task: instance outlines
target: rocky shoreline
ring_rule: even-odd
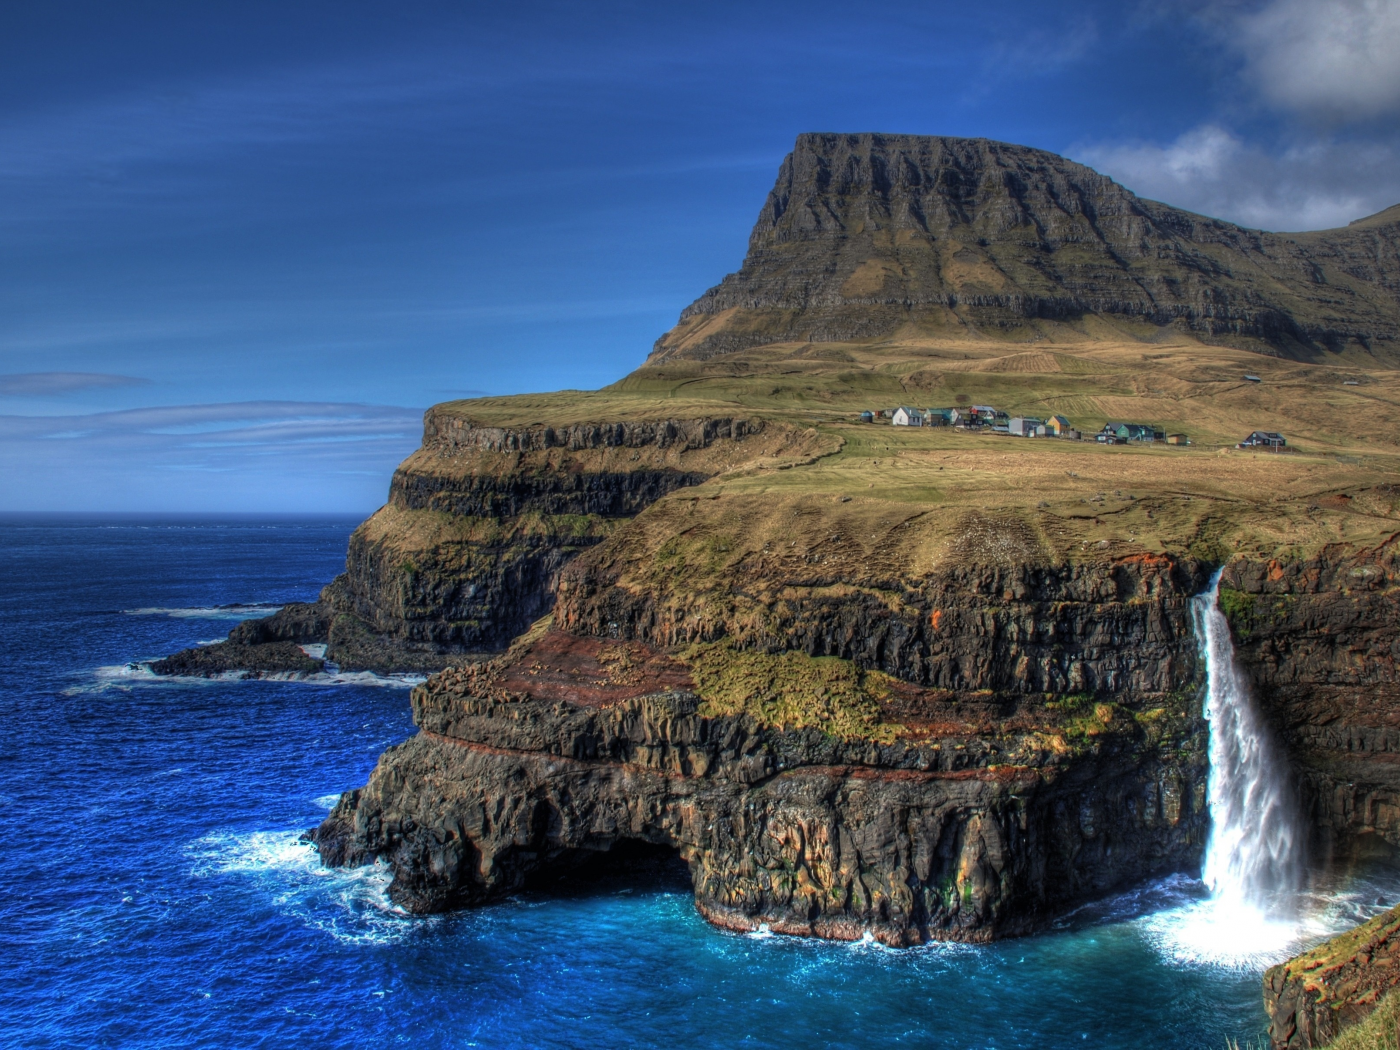
[[[1205,833],[1203,724],[1192,712],[1120,711],[1066,744],[1066,717],[1035,702],[1005,714],[1021,731],[992,744],[970,723],[884,744],[835,738],[821,731],[768,727],[747,716],[705,717],[705,699],[686,687],[684,667],[637,643],[601,648],[551,632],[486,671],[476,668],[444,672],[413,691],[416,736],[385,753],[366,787],[346,794],[311,838],[328,865],[357,865],[382,857],[395,873],[389,895],[405,909],[422,913],[489,902],[627,842],[670,847],[690,866],[698,910],[720,926],[849,939],[869,934],[892,946],[942,939],[975,941],[1033,931],[1083,900],[1196,863]],[[941,693],[901,698],[900,711],[977,718]],[[646,668],[618,695],[615,666]],[[667,675],[674,688],[651,691]]]

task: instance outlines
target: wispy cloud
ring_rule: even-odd
[[[15,397],[41,397],[61,395],[85,390],[118,388],[149,384],[150,380],[142,378],[116,374],[80,372],[35,372],[0,374],[0,396]]]
[[[265,510],[370,509],[380,500],[394,466],[419,444],[422,411],[401,407],[343,403],[264,401],[239,403],[171,406],[77,415],[44,416],[0,415],[0,466],[8,480],[0,509],[102,510],[153,509]]]
[[[1209,123],[1185,133],[1167,145],[1140,142],[1080,145],[1066,152],[1118,180],[1142,196],[1256,228],[1296,231],[1337,227],[1400,202],[1400,153],[1386,142],[1360,143],[1315,139],[1272,153],[1217,125]]]

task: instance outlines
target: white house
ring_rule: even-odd
[[[916,409],[902,406],[895,410],[892,421],[893,426],[924,426],[923,414]]]
[[[1036,436],[1038,427],[1043,427],[1042,421],[1038,419],[1029,417],[1013,417],[1009,422],[1008,427],[1010,434],[1018,436]]]

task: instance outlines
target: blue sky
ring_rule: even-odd
[[[633,369],[685,305],[741,262],[750,225],[798,132],[871,130],[992,137],[1058,151],[1102,169],[1143,195],[1266,229],[1337,226],[1400,201],[1400,0],[1089,3],[454,3],[67,3],[0,7],[0,510],[366,511],[382,502],[393,465],[417,445],[422,409],[450,397],[602,385]]]

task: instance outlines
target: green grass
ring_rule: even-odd
[[[1394,988],[1383,996],[1372,1013],[1361,1022],[1344,1030],[1325,1050],[1400,1050],[1400,988]]]
[[[832,737],[892,742],[902,727],[880,721],[879,699],[886,689],[884,674],[860,671],[852,662],[834,657],[812,657],[796,652],[773,654],[736,650],[722,642],[694,645],[679,656],[689,667],[703,702],[699,712],[707,718],[747,714],[762,724],[775,727],[816,728]]]
[[[1257,597],[1250,593],[1223,586],[1218,591],[1218,606],[1236,634],[1242,638],[1248,637],[1251,629]]]

